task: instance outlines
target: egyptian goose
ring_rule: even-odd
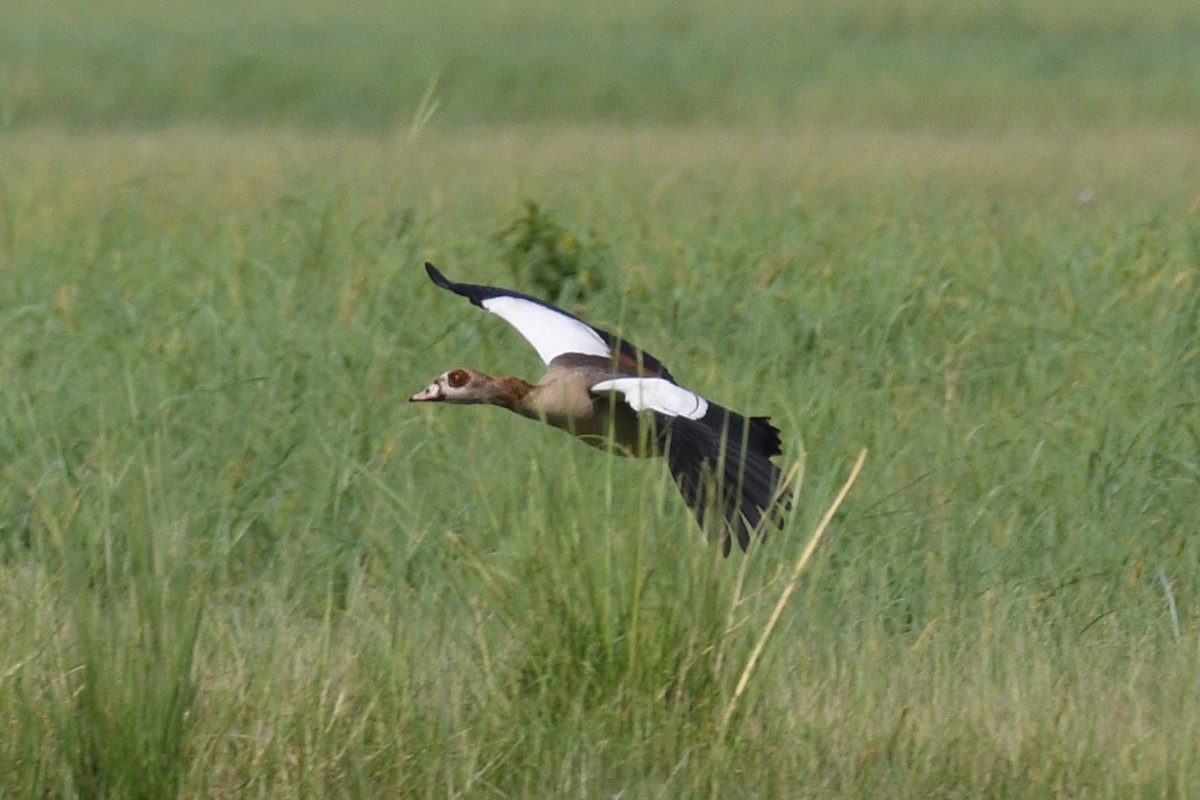
[[[665,366],[656,358],[550,304],[527,295],[505,289],[449,281],[433,264],[425,263],[427,273],[436,285],[462,296],[512,325],[533,347],[549,369],[535,385],[516,377],[495,377],[464,367],[445,372],[409,401],[496,405],[564,430],[597,447],[625,455],[665,455],[670,472],[703,530],[708,512],[718,510],[724,520],[720,527],[724,555],[728,555],[733,537],[745,551],[755,533],[760,535],[768,520],[778,525],[786,505],[781,470],[769,459],[781,453],[779,431],[764,417],[745,417],[724,408],[677,384]]]

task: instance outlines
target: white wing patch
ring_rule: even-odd
[[[481,304],[484,308],[512,325],[533,347],[547,365],[556,357],[565,353],[575,353],[612,358],[612,351],[595,330],[580,321],[541,304],[510,296],[499,296],[483,300]]]
[[[701,418],[707,413],[708,403],[704,398],[667,380],[660,378],[636,377],[626,377],[607,380],[596,383],[591,388],[592,394],[601,394],[611,391],[621,392],[627,402],[635,411],[650,410],[667,415],[695,419]]]

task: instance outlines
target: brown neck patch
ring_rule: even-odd
[[[523,413],[523,402],[534,386],[528,382],[515,376],[497,377],[493,384],[496,393],[495,404],[516,411]]]

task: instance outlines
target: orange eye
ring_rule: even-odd
[[[447,377],[449,385],[453,388],[460,388],[469,382],[469,374],[464,370],[458,369],[450,372]]]

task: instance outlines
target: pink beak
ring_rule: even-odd
[[[423,402],[444,400],[444,396],[440,384],[435,382],[425,389],[417,393],[410,397],[410,402]]]

